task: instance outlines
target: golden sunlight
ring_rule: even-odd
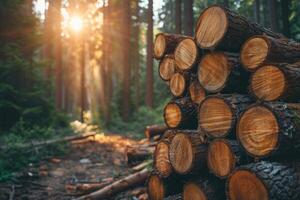
[[[82,31],[81,30],[83,26],[83,22],[82,19],[78,16],[73,16],[72,18],[71,16],[70,25],[71,29],[76,32]]]

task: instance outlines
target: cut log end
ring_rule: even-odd
[[[269,46],[267,40],[264,38],[260,36],[255,36],[246,41],[242,48],[241,53],[241,61],[243,65],[247,70],[252,71],[259,67],[265,60],[268,55]]]
[[[268,191],[263,182],[254,174],[249,171],[245,170],[238,170],[232,174],[228,181],[228,195],[230,200],[252,200],[256,199],[263,200],[267,200],[269,199],[268,195]]]
[[[252,75],[251,82],[251,90],[256,97],[265,101],[273,101],[278,99],[283,96],[286,87],[286,83],[285,76],[282,70],[275,66],[269,65],[260,68]]]
[[[189,182],[191,183],[187,183],[184,187],[183,192],[183,199],[186,200],[207,200],[207,198],[203,190],[196,184],[192,182]]]
[[[156,147],[155,155],[154,160],[155,158],[154,164],[155,162],[155,167],[160,174],[164,177],[168,177],[171,173],[172,171],[172,167],[170,163],[169,156],[169,145],[166,143],[162,141],[158,143]]]
[[[185,91],[186,85],[186,81],[183,75],[179,73],[175,73],[172,77],[170,81],[170,89],[172,94],[177,97],[182,96]]]
[[[183,70],[187,70],[191,68],[196,61],[197,57],[198,51],[197,47],[193,39],[189,38],[186,38],[179,43],[175,50],[174,54],[176,62],[177,65],[179,69]]]
[[[204,99],[206,95],[204,88],[203,89],[201,85],[200,85],[198,81],[195,81],[191,83],[189,87],[189,93],[192,101],[197,104],[200,105],[201,103]]]
[[[161,78],[165,81],[169,81],[171,79],[172,75],[174,75],[175,74],[176,64],[174,59],[169,57],[166,57],[160,62],[159,67],[159,74]]]
[[[224,53],[218,52],[214,52],[216,53],[210,53],[204,56],[201,61],[199,65],[198,74],[198,79],[200,83],[207,91],[212,92],[218,92],[222,89],[223,89],[225,85],[231,70],[229,64],[228,60]]]
[[[158,175],[152,174],[149,178],[147,187],[148,191],[149,199],[152,200],[163,200],[163,199],[165,196],[165,189],[164,184],[162,180]]]
[[[170,161],[175,171],[180,174],[185,174],[185,173],[189,172],[192,167],[194,159],[194,154],[192,144],[189,138],[185,134],[181,133],[177,133],[175,137],[173,139],[170,145],[170,148],[169,152],[170,156]]]
[[[211,142],[208,149],[208,157],[207,155],[208,168],[217,176],[223,178],[223,177],[227,177],[232,171],[235,167],[235,156],[229,144],[223,139],[218,139]]]
[[[175,103],[171,103],[167,104],[164,110],[164,119],[167,126],[171,128],[175,128],[180,124],[181,120],[181,110],[179,106]]]
[[[166,42],[165,38],[163,34],[158,34],[156,37],[154,44],[154,57],[158,59],[162,58],[163,54],[164,55],[166,47]]]
[[[209,97],[204,100],[201,105],[199,111],[199,124],[202,130],[212,137],[223,137],[227,135],[231,129],[232,128],[233,114],[233,113],[227,102],[223,99],[216,97]]]
[[[255,157],[262,157],[266,156],[272,152],[277,146],[279,138],[279,125],[275,116],[271,110],[266,107],[262,106],[253,106],[244,112],[241,117],[237,125],[237,137],[245,150],[251,155]]]
[[[221,7],[217,6],[212,6],[207,9],[203,12],[202,13],[199,18],[196,30],[196,41],[199,46],[200,47],[206,49],[210,49],[216,46],[222,39],[226,33],[228,25],[228,21],[227,18],[226,13]]]

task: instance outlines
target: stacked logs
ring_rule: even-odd
[[[300,96],[300,44],[248,20],[228,9],[214,4],[203,11],[198,20],[194,38],[180,35],[161,33],[156,36],[154,47],[154,57],[159,60],[159,74],[162,80],[168,82],[173,99],[164,107],[164,118],[167,129],[156,147],[154,155],[154,169],[148,180],[148,193],[151,200],[172,199],[197,200],[300,200],[300,106],[299,102]]]

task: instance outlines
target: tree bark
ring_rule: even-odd
[[[145,130],[145,134],[146,138],[150,140],[153,137],[157,135],[158,135],[162,136],[165,132],[166,130],[167,132],[167,127],[164,125],[152,125],[150,126],[146,126]]]
[[[279,200],[286,199],[295,200],[300,198],[300,191],[299,182],[300,180],[295,167],[289,165],[273,162],[267,162],[264,161],[256,163],[252,163],[248,165],[242,166],[235,171],[229,178],[227,181],[226,187],[227,199],[243,199],[249,196],[249,191],[254,199],[266,199]],[[245,185],[245,187],[241,187],[238,185]]]
[[[185,20],[184,23],[185,34],[189,36],[193,36],[194,28],[194,24],[193,7],[193,0],[185,0],[184,3]]]
[[[146,106],[151,107],[149,108],[153,107],[153,95],[154,91],[153,86],[154,85],[153,80],[154,82],[153,73],[153,0],[149,0],[148,5],[147,20],[148,24],[147,37],[147,61],[146,80],[146,91],[145,102]]]
[[[278,16],[277,9],[277,4],[276,6],[277,1],[275,0],[268,0],[269,14],[269,16],[271,28],[273,31],[278,32],[278,21],[277,14]]]
[[[175,5],[176,3],[175,8],[176,8],[175,13],[175,33],[177,34],[181,34],[182,30],[182,7],[181,9],[182,5],[182,0],[175,0]]]
[[[283,29],[283,33],[286,37],[290,37],[290,25],[289,21],[290,11],[290,0],[281,0],[281,5],[282,19]]]
[[[253,4],[253,6],[255,21],[256,23],[260,24],[260,0],[255,0]]]

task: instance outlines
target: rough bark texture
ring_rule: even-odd
[[[165,132],[167,129],[168,128],[164,125],[152,125],[150,126],[146,126],[145,130],[145,134],[146,138],[150,139],[149,140],[153,137],[157,135],[158,135],[162,136]]]
[[[196,129],[198,126],[198,112],[197,105],[193,103],[190,99],[191,98],[184,97],[186,98],[182,98],[173,100],[169,103],[167,104],[173,103],[177,105],[180,109],[181,113],[181,119],[179,125],[175,128],[180,129]],[[164,118],[167,126],[170,128],[166,121],[165,111],[164,114]]]
[[[231,191],[229,185],[232,178],[240,170],[245,170],[250,172],[254,174],[258,179],[262,181],[268,192],[268,200],[284,200],[282,199],[290,200],[296,200],[300,199],[300,180],[295,167],[279,163],[273,162],[267,162],[263,161],[256,163],[252,163],[248,165],[242,166],[235,171],[228,180],[226,189],[228,199],[234,199],[230,197]],[[242,180],[239,182],[241,183],[244,181]]]
[[[231,121],[231,125],[227,132],[226,133],[225,132],[223,137],[235,138],[235,128],[237,121],[239,117],[242,113],[253,101],[248,95],[232,94],[222,94],[218,95],[213,95],[209,96],[201,103],[200,108],[200,110],[202,106],[205,101],[206,100],[210,98],[219,98],[225,101],[231,110],[233,115]],[[201,116],[199,116],[199,128],[204,131],[206,132],[204,128],[203,130],[203,123],[201,119]],[[215,136],[211,135],[208,132],[208,136],[213,137]]]
[[[177,34],[181,34],[182,30],[182,19],[181,21],[182,13],[182,0],[175,0],[175,9],[176,7],[175,12],[175,31]]]
[[[193,7],[193,0],[185,0],[184,3],[185,22],[184,24],[185,34],[189,36],[193,36],[194,24]]]
[[[216,44],[215,45],[210,47],[209,49],[214,49],[216,48],[222,50],[234,52],[238,52],[240,49],[243,43],[250,37],[256,35],[260,35],[264,34],[275,38],[280,38],[284,37],[283,35],[275,33],[270,30],[263,27],[255,23],[251,22],[244,17],[239,15],[236,13],[226,8],[222,7],[222,8],[226,14],[228,22],[228,25],[226,33],[224,34],[222,39]],[[201,31],[206,31],[204,30],[197,30],[199,26],[199,21],[201,18],[204,12],[208,9],[215,6],[216,5],[209,7],[205,10],[204,10],[200,16],[198,21],[198,25],[196,29],[196,32]],[[197,40],[199,46],[201,47],[201,42],[200,44]]]

